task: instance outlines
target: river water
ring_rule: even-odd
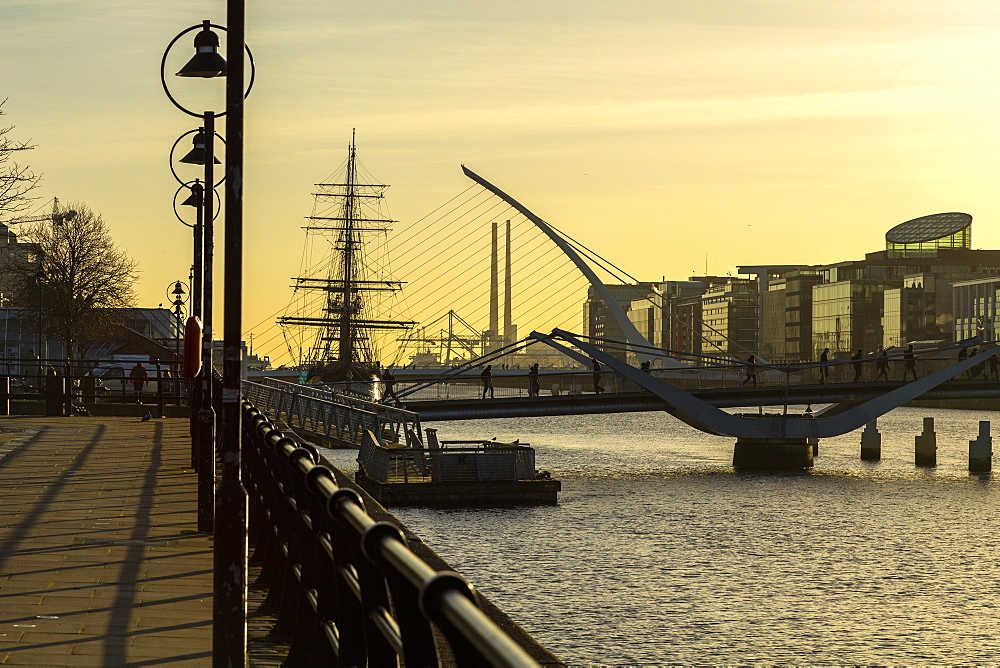
[[[1000,579],[997,475],[967,472],[968,442],[995,413],[903,408],[880,419],[883,459],[873,464],[859,459],[860,432],[821,441],[815,468],[804,474],[736,474],[731,467],[733,439],[705,435],[663,414],[650,413],[435,423],[442,440],[469,438],[519,439],[536,447],[537,463],[563,482],[558,506],[480,510],[392,509],[402,521],[544,645],[569,664],[995,664],[1000,662]],[[920,468],[913,466],[914,435],[920,433],[924,416],[936,418],[938,467]],[[354,471],[353,453],[330,451],[335,464]]]

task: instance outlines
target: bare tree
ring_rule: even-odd
[[[41,177],[33,172],[26,166],[20,164],[13,159],[18,152],[35,148],[26,142],[15,141],[9,135],[15,126],[0,126],[0,217],[7,217],[24,211],[35,198],[28,194],[37,187]],[[0,102],[0,116],[6,115],[2,108],[5,103],[6,99]]]
[[[32,327],[31,323],[41,322],[44,334],[64,342],[70,363],[77,358],[77,349],[112,335],[118,322],[119,310],[135,305],[134,284],[138,276],[137,263],[115,246],[106,225],[101,216],[82,203],[73,203],[70,208],[76,212],[72,217],[53,216],[52,220],[33,224],[21,235],[21,240],[34,249],[18,259],[12,257],[9,267],[12,291],[11,302],[21,308],[26,327]]]

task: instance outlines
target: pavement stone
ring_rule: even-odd
[[[212,536],[197,532],[196,474],[190,467],[189,421],[181,417],[143,422],[135,418],[86,418],[0,417],[0,431],[17,434],[0,448],[0,664],[30,666],[207,665],[211,663],[212,607]]]

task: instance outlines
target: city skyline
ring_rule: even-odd
[[[995,127],[1000,6],[965,0],[946,5],[934,2],[680,2],[658,8],[639,3],[482,4],[469,7],[433,2],[341,7],[314,1],[247,7],[247,37],[259,71],[246,111],[245,327],[254,324],[287,302],[304,241],[300,228],[311,207],[311,189],[339,166],[354,127],[365,164],[389,189],[389,210],[402,230],[468,187],[459,165],[466,163],[548,221],[644,280],[727,273],[742,264],[837,262],[884,248],[884,231],[905,220],[943,211],[968,211],[976,220],[973,248],[1000,248],[991,184],[1000,138]],[[164,47],[182,29],[206,19],[225,24],[224,2],[143,3],[96,0],[88,3],[7,1],[0,10],[4,125],[15,125],[14,136],[37,145],[22,160],[44,176],[38,200],[83,201],[102,213],[121,247],[141,263],[139,306],[167,304],[166,286],[188,274],[191,235],[173,217],[167,154],[175,138],[198,124],[173,109],[160,88],[158,69]],[[204,84],[173,78],[172,91],[187,92]],[[186,58],[191,44],[185,38],[172,51]],[[221,269],[222,234],[216,240]]]

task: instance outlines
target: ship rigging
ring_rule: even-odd
[[[312,330],[311,344],[300,361],[301,368],[307,372],[306,383],[330,383],[373,380],[381,363],[381,342],[386,332],[411,329],[416,323],[385,318],[386,307],[404,284],[389,277],[387,263],[372,252],[372,236],[386,236],[393,221],[383,213],[383,199],[387,185],[365,182],[360,178],[353,135],[346,164],[338,182],[316,184],[313,209],[305,227],[307,247],[300,276],[292,278],[293,295],[319,295],[302,301],[311,312],[304,311],[279,317],[278,322],[286,333],[286,340],[297,338],[287,335],[290,329]],[[316,262],[312,261],[313,252],[320,256]]]

